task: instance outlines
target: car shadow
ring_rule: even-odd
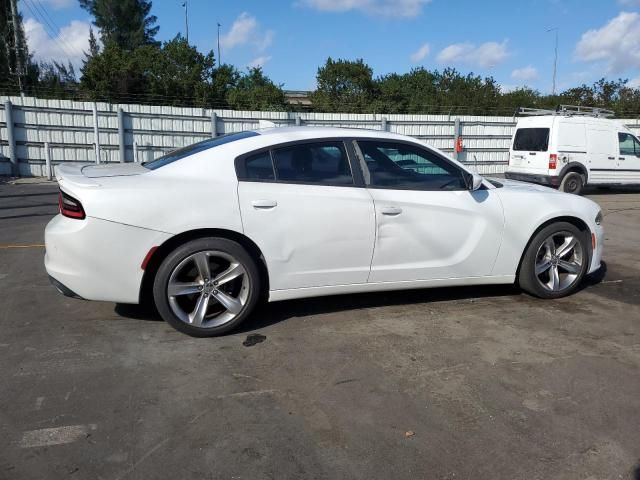
[[[254,313],[232,333],[249,333],[293,318],[352,311],[370,308],[433,303],[460,300],[475,300],[484,298],[526,295],[515,285],[482,285],[474,286],[447,287],[338,295],[306,298],[269,303],[265,300],[261,300]],[[122,317],[147,321],[163,321],[156,309],[150,305],[116,304],[114,311]],[[605,278],[607,267],[603,261],[601,269],[593,274],[586,276],[577,291],[579,291],[599,283]]]
[[[632,185],[628,186],[604,186],[600,187],[592,186],[585,187],[582,195],[600,195],[623,194],[636,194],[640,193],[640,186],[636,185]]]
[[[233,333],[240,333],[266,327],[290,318],[308,316],[377,307],[446,301],[515,295],[522,293],[515,285],[483,285],[478,286],[450,287],[350,294],[306,298],[269,303],[265,300],[261,300],[255,311],[248,320],[237,328]],[[160,315],[152,305],[124,304],[116,304],[114,308],[115,313],[126,318],[148,321],[162,321]]]
[[[433,303],[456,300],[473,300],[491,297],[517,296],[522,294],[521,290],[514,285],[485,285],[481,286],[447,287],[396,291],[364,293],[307,298],[269,303],[263,302],[249,319],[237,328],[233,333],[243,333],[250,332],[276,324],[291,318],[351,311],[370,308]]]

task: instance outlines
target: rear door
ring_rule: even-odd
[[[579,164],[588,169],[588,160],[585,124],[584,119],[579,117],[558,117],[556,132],[557,137],[555,141],[557,157],[557,173],[561,172],[562,168],[570,164]]]
[[[549,157],[547,153],[549,148],[550,128],[546,127],[525,127],[516,129],[511,150],[510,166],[528,173],[546,175],[548,174],[548,163]]]
[[[618,142],[619,146],[618,161],[618,171],[620,176],[620,180],[624,183],[640,183],[640,141],[634,136],[627,132],[618,132]]]
[[[356,185],[347,149],[343,141],[339,139],[297,142],[237,158],[236,165],[239,180],[238,193],[245,234],[255,241],[265,257],[269,272],[270,290],[275,290],[366,283],[373,251],[375,231],[375,216],[372,198],[364,187]]]

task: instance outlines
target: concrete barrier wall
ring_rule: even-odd
[[[417,138],[449,154],[453,153],[456,119],[459,123],[465,149],[458,158],[485,174],[504,172],[507,164],[509,143],[515,126],[514,117],[482,116],[312,113],[215,110],[198,108],[83,102],[67,100],[9,97],[0,96],[0,174],[8,175],[12,172],[10,140],[6,108],[10,101],[16,157],[20,176],[46,176],[44,143],[48,144],[52,165],[67,162],[95,162],[98,151],[101,162],[148,161],[174,149],[217,135],[260,127],[260,120],[270,121],[279,126],[293,125],[349,127],[354,128],[383,129]],[[640,135],[640,120],[621,120]],[[96,150],[96,138],[100,146]]]

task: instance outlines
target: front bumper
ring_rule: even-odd
[[[141,263],[150,249],[165,242],[172,235],[165,233],[131,226],[89,217],[83,220],[71,219],[58,214],[50,221],[45,230],[45,242],[46,246],[45,267],[55,286],[64,294],[91,300],[97,300],[124,303],[139,303],[140,288],[144,271],[141,267]]]
[[[539,174],[535,174],[514,172],[505,172],[505,178],[520,181],[555,187],[559,186],[560,182],[559,177]]]
[[[595,243],[596,241],[595,249],[592,250],[591,262],[589,268],[588,273],[592,273],[598,270],[601,266],[603,252],[604,236],[604,230],[602,225],[595,225],[590,228],[593,236],[595,236]]]

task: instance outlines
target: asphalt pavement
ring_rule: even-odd
[[[298,300],[264,305],[240,331],[222,338],[196,339],[178,333],[156,317],[135,307],[64,298],[49,283],[43,265],[43,229],[57,211],[55,183],[9,184],[0,182],[0,479],[374,479],[640,479],[640,191],[597,191],[590,195],[604,210],[606,273],[588,280],[576,295],[555,301],[537,300],[510,286],[420,290]]]

